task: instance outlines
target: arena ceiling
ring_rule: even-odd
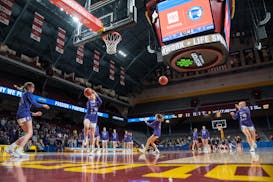
[[[73,32],[76,26],[71,17],[61,11],[47,0],[16,0],[13,7],[12,18],[9,26],[0,23],[0,41],[3,42],[13,49],[19,52],[33,57],[38,56],[65,72],[75,72],[78,77],[88,78],[90,82],[96,85],[103,85],[103,87],[116,90],[118,94],[125,95],[139,91],[144,88],[143,81],[154,79],[154,72],[160,65],[157,61],[157,55],[151,54],[147,51],[147,46],[149,42],[150,27],[146,20],[145,15],[144,0],[136,0],[136,5],[138,9],[138,23],[134,26],[128,28],[119,32],[122,34],[123,39],[118,48],[124,51],[127,55],[127,58],[120,55],[110,56],[105,53],[105,46],[102,40],[97,40],[86,45],[85,60],[83,66],[75,62],[76,52],[76,48],[72,43]],[[231,31],[233,35],[237,32],[245,32],[246,35],[252,35],[252,26],[250,17],[250,7],[247,6],[247,2],[250,1],[256,4],[256,12],[262,11],[263,5],[260,0],[236,0],[236,13],[233,21]],[[45,19],[41,41],[42,42],[38,43],[30,39],[30,35],[33,19],[33,15],[36,11],[43,15]],[[117,66],[125,66],[126,74],[126,86],[121,86],[118,80],[112,82],[109,78],[109,60],[114,60]],[[67,31],[67,37],[64,55],[58,54],[55,50],[57,27],[61,27]],[[98,50],[101,54],[101,71],[98,73],[94,73],[91,66],[93,59],[93,54],[94,50]],[[270,38],[270,43],[272,46],[272,37],[273,28],[272,21],[266,26],[268,35]],[[267,10],[273,13],[273,1],[265,0]],[[77,0],[80,4],[84,5],[86,0]],[[155,38],[151,38],[152,43]],[[98,1],[91,0],[95,3]]]

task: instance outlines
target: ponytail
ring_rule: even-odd
[[[23,91],[27,91],[28,88],[35,85],[33,84],[35,83],[30,82],[26,82],[26,84],[25,82],[23,86],[19,86],[15,84],[13,86],[18,90]]]
[[[17,85],[15,84],[13,85],[17,90],[22,91],[24,90],[24,86],[20,86],[20,87]]]

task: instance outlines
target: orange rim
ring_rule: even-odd
[[[107,40],[108,35],[110,34],[115,35],[121,38],[118,39],[121,39],[123,37],[117,32],[112,32],[110,33],[109,33],[105,35],[102,36],[102,39],[105,41],[114,41],[112,40]]]

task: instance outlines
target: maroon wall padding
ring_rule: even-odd
[[[165,45],[164,44],[162,41],[162,38],[160,24],[159,19],[154,23],[154,27],[156,31],[158,41],[161,47]]]
[[[215,28],[215,32],[218,33],[222,33],[222,31],[224,24],[224,15],[225,1],[221,2],[220,0],[212,0],[210,1],[211,5],[212,12]]]

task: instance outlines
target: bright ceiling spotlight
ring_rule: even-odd
[[[75,23],[80,23],[79,18],[75,16],[72,17],[72,18]]]
[[[118,51],[118,52],[121,56],[126,57],[127,57],[127,54],[121,50]]]

